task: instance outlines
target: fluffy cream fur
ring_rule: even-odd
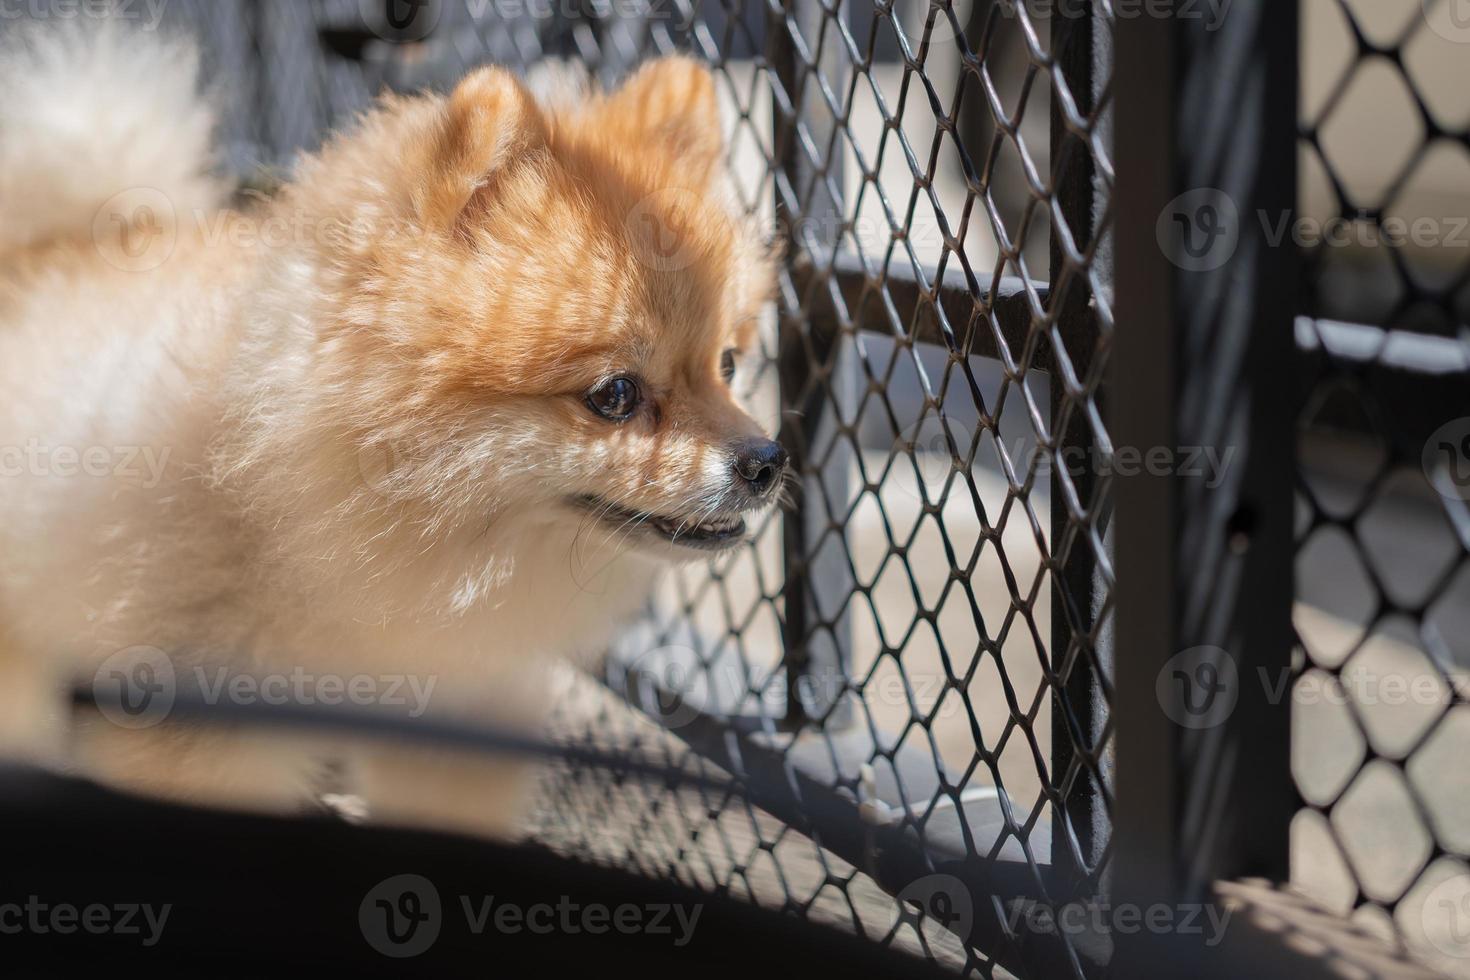
[[[292,809],[313,798],[324,762],[344,758],[377,817],[504,833],[517,813],[519,767],[396,745],[344,745],[170,720],[136,730],[64,710],[63,688],[138,649],[165,652],[181,679],[194,671],[433,678],[430,717],[533,725],[541,713],[541,669],[552,657],[593,653],[641,602],[657,564],[699,553],[574,505],[582,497],[691,522],[767,505],[731,489],[728,446],[759,432],[719,378],[724,351],[743,342],[770,289],[769,256],[723,203],[717,115],[709,74],[683,59],[655,63],[620,91],[539,103],[508,73],[482,70],[447,96],[391,100],[312,159],[279,198],[245,214],[225,210],[210,171],[209,120],[189,47],[106,31],[35,37],[4,56],[0,86],[0,444],[0,734],[8,751],[70,764],[119,786],[199,802]],[[615,372],[638,376],[648,406],[619,426],[589,412],[585,391]],[[649,261],[645,217],[678,261]]]

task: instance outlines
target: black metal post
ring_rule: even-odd
[[[1108,635],[1097,632],[1110,586],[1101,573],[1088,527],[1073,516],[1067,499],[1073,495],[1083,509],[1097,505],[1103,512],[1093,519],[1100,533],[1106,531],[1107,489],[1097,466],[1098,448],[1086,411],[1086,399],[1102,402],[1102,392],[1068,392],[1061,371],[1053,371],[1050,387],[1051,426],[1059,457],[1052,461],[1050,483],[1050,546],[1052,562],[1050,663],[1058,679],[1051,706],[1051,778],[1062,804],[1054,812],[1052,865],[1061,897],[1095,894],[1109,832],[1103,740],[1107,716],[1106,696],[1099,672],[1111,663]],[[1111,34],[1091,0],[1073,0],[1052,12],[1051,48],[1071,99],[1070,107],[1054,92],[1051,109],[1051,166],[1056,212],[1052,227],[1049,313],[1077,375],[1083,379],[1105,352],[1091,301],[1087,265],[1076,258],[1091,252],[1095,264],[1106,258],[1097,238],[1107,230],[1098,227],[1101,198],[1089,138],[1108,70]]]
[[[787,699],[786,725],[794,727],[814,717],[833,727],[846,721],[846,705],[838,703],[850,646],[845,610],[824,623],[813,588],[820,590],[829,607],[853,594],[855,586],[848,563],[823,546],[824,535],[842,533],[837,523],[823,518],[825,509],[845,507],[852,448],[840,434],[835,449],[821,461],[813,459],[812,448],[832,433],[831,400],[851,397],[852,365],[843,363],[837,331],[818,327],[832,321],[823,311],[830,306],[830,279],[842,227],[843,148],[838,136],[838,124],[818,89],[822,77],[834,91],[845,91],[845,53],[820,0],[785,0],[782,17],[773,16],[768,35],[768,56],[779,89],[774,96],[775,213],[784,237],[786,269],[780,313],[779,346],[782,418],[779,436],[800,479],[795,508],[785,514],[783,528],[785,581],[782,631]],[[818,160],[813,160],[803,142],[815,147]],[[811,64],[803,50],[820,53]],[[792,32],[797,30],[806,45],[799,45]]]
[[[1218,24],[1184,16],[1120,18],[1116,31],[1116,310],[1112,428],[1119,451],[1172,453],[1166,474],[1141,463],[1141,474],[1116,478],[1117,897],[1133,904],[1199,900],[1214,879],[1243,876],[1286,877],[1288,825],[1297,803],[1289,771],[1288,725],[1292,579],[1292,492],[1295,256],[1289,246],[1272,248],[1266,231],[1295,205],[1298,5],[1280,0],[1237,0]],[[1115,976],[1161,975],[1160,936],[1120,937]],[[1180,465],[1196,449],[1212,449],[1224,463],[1202,474]]]

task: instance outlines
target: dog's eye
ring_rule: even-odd
[[[728,384],[733,380],[736,370],[736,353],[734,349],[728,349],[722,354],[721,365],[721,374],[726,384]]]
[[[634,413],[640,401],[640,393],[636,382],[626,377],[617,377],[601,383],[588,394],[587,403],[592,410],[603,417],[613,421],[625,421]]]

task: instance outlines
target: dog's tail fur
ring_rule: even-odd
[[[197,49],[187,40],[131,30],[106,21],[86,27],[41,25],[13,29],[0,47],[0,198],[0,251],[92,237],[115,226],[108,213],[130,215],[141,202],[167,202],[179,215],[220,205],[223,184],[212,176],[214,111],[200,92]]]

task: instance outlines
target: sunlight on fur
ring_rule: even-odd
[[[446,96],[390,97],[308,159],[274,198],[231,211],[210,151],[211,114],[191,47],[108,29],[30,35],[4,54],[0,115],[0,458],[0,727],[6,753],[72,769],[126,789],[194,802],[302,810],[329,788],[365,796],[371,818],[502,834],[514,828],[526,779],[517,763],[468,766],[452,755],[388,745],[340,745],[164,719],[141,725],[65,708],[71,682],[145,676],[218,695],[239,679],[290,678],[316,692],[324,678],[410,679],[432,718],[535,726],[542,717],[549,664],[597,653],[644,601],[660,564],[700,559],[742,541],[748,518],[780,497],[786,457],[732,394],[729,376],[773,293],[773,255],[729,195],[714,84],[706,68],[683,57],[651,62],[613,93],[553,82],[537,93],[505,69],[479,69]]]

